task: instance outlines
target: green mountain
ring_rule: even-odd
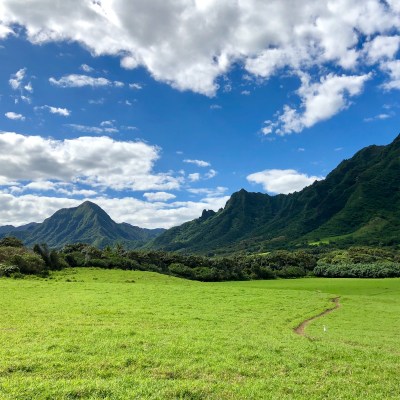
[[[135,248],[140,246],[152,239],[164,231],[163,229],[144,229],[125,223],[117,223],[113,221],[105,211],[95,204],[87,200],[79,206],[74,208],[62,209],[57,212],[40,224],[30,224],[10,230],[9,226],[0,228],[0,236],[11,235],[16,236],[23,240],[26,245],[32,245],[36,243],[46,243],[51,247],[61,247],[66,244],[77,243],[79,242],[86,243],[99,247],[104,247],[107,245],[112,245],[118,242],[123,244],[127,248]],[[24,227],[28,229],[20,229]]]
[[[400,135],[388,146],[369,146],[356,153],[351,159],[345,160],[322,181],[317,181],[300,191],[287,195],[272,196],[260,193],[249,193],[243,189],[233,194],[223,209],[216,213],[207,211],[199,218],[168,230],[153,240],[147,247],[166,250],[207,253],[226,253],[243,250],[261,252],[280,247],[293,247],[305,244],[333,241],[344,244],[400,244]]]

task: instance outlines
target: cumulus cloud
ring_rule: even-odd
[[[110,2],[72,0],[67,3],[59,2],[55,5],[51,0],[37,0],[28,3],[11,0],[3,0],[0,18],[3,22],[2,35],[6,35],[13,23],[25,26],[29,40],[34,43],[42,43],[50,41],[73,40],[81,43],[96,55],[113,55],[121,57],[121,66],[128,69],[144,66],[155,79],[165,82],[180,90],[190,90],[210,96],[214,96],[218,88],[217,79],[240,61],[249,74],[267,78],[284,68],[306,70],[316,66],[332,66],[348,69],[355,68],[362,60],[362,42],[390,32],[397,33],[400,25],[400,12],[397,0],[382,1],[378,0],[361,1],[353,0],[328,1],[290,0],[283,2],[279,0],[252,0],[235,2],[228,0],[209,1],[195,0],[158,0],[150,2],[117,0]],[[371,58],[375,57],[372,49]]]
[[[0,147],[2,151],[0,155],[0,179],[7,182],[46,181],[55,181],[77,183],[90,186],[90,189],[97,188],[110,188],[116,190],[168,190],[180,188],[182,178],[173,176],[169,173],[153,173],[153,167],[159,156],[159,148],[139,141],[117,141],[107,137],[81,137],[73,139],[57,140],[44,138],[39,136],[24,136],[16,133],[9,132],[0,134]]]
[[[383,59],[392,59],[395,55],[399,49],[400,45],[400,36],[377,36],[372,40],[364,45],[364,50],[366,54],[368,62],[373,63],[379,62]]]
[[[19,120],[24,121],[26,117],[21,114],[13,112],[7,112],[4,114],[8,119],[15,120]]]
[[[208,162],[202,160],[192,159],[184,159],[183,162],[192,164],[196,165],[200,167],[209,167],[211,164]]]
[[[261,184],[266,191],[276,194],[286,194],[301,190],[305,187],[311,185],[314,181],[324,179],[322,176],[309,176],[292,169],[281,170],[279,169],[270,169],[254,173],[247,176],[247,180],[252,183]]]
[[[284,105],[283,112],[274,120],[267,120],[262,130],[264,134],[276,133],[282,135],[301,131],[331,117],[340,111],[348,107],[350,104],[348,99],[361,93],[366,81],[371,78],[371,74],[357,75],[339,75],[329,74],[321,79],[317,82],[311,82],[311,77],[307,74],[301,74],[301,86],[297,92],[301,100],[300,111],[288,105]]]
[[[229,197],[225,196],[223,197],[209,197],[196,202],[174,202],[170,203],[156,202],[148,202],[131,197],[117,198],[95,197],[89,199],[101,207],[117,222],[127,222],[139,226],[147,228],[169,228],[199,217],[204,209],[212,209],[216,211],[225,205]],[[48,217],[61,208],[75,207],[82,203],[84,199],[79,200],[62,197],[56,197],[40,196],[33,194],[26,194],[17,196],[13,194],[0,192],[0,225],[12,224],[17,226],[30,222],[41,222]]]
[[[383,69],[388,72],[390,79],[390,80],[383,85],[384,88],[388,90],[396,89],[400,90],[400,60],[394,60],[396,61],[391,61],[387,62],[382,65],[382,69]]]
[[[165,192],[146,192],[148,193],[144,193],[143,195],[147,200],[153,202],[158,201],[167,201],[176,198],[176,197],[174,194]]]
[[[2,24],[0,20],[0,38],[1,40],[4,39],[11,34],[14,34],[14,31],[9,27]]]
[[[94,87],[105,87],[110,86],[121,87],[125,85],[121,82],[117,81],[111,81],[106,78],[102,77],[97,77],[97,78],[86,75],[70,74],[71,75],[66,75],[57,80],[53,77],[49,77],[49,82],[53,85],[64,88],[89,86]]]
[[[216,0],[156,0],[149,2],[141,0],[86,1],[72,0],[55,4],[50,0],[36,0],[29,2],[3,0],[0,10],[0,38],[9,34],[16,23],[25,27],[27,37],[32,43],[39,44],[52,41],[76,41],[91,51],[94,56],[109,55],[119,57],[121,66],[127,69],[145,67],[154,79],[164,82],[179,90],[189,90],[212,97],[219,91],[232,90],[231,84],[218,84],[234,68],[241,68],[248,78],[256,82],[263,81],[284,72],[301,76],[315,75],[314,83],[302,83],[298,93],[300,102],[298,106],[286,105],[276,119],[270,118],[263,130],[265,134],[274,132],[281,134],[300,131],[333,116],[349,105],[348,99],[358,94],[351,91],[352,83],[343,81],[365,77],[366,67],[391,79],[383,87],[388,90],[400,88],[395,57],[399,49],[400,25],[400,8],[397,0],[342,0],[334,1],[286,0],[250,0],[244,1]],[[105,78],[74,74],[50,79],[51,84],[61,87],[123,87],[123,82],[113,82]],[[327,94],[323,93],[334,76],[339,87]],[[313,103],[323,102],[321,112],[316,113]],[[84,64],[80,67],[86,73],[92,72],[90,66]],[[128,86],[140,90],[141,84],[133,83]],[[249,95],[248,91],[243,89],[242,94]],[[304,89],[314,93],[305,94]],[[211,107],[217,110],[218,104]]]
[[[65,195],[72,196],[80,196],[89,197],[94,196],[98,194],[96,190],[78,188],[77,185],[72,184],[68,182],[61,182],[53,181],[39,180],[37,181],[33,181],[25,185],[18,185],[18,183],[9,189],[8,190],[10,193],[21,193],[29,191],[48,192],[53,192]],[[7,188],[2,191],[7,192]]]

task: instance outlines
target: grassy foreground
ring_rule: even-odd
[[[209,283],[193,282],[147,272],[87,269],[70,269],[55,273],[47,280],[31,278],[22,280],[0,279],[0,399],[298,399],[391,399],[400,397],[400,347],[400,279],[372,280],[315,278],[291,280]],[[296,335],[293,330],[302,320],[311,317],[332,306],[329,298],[340,296],[341,308],[309,325],[306,331],[309,338]]]

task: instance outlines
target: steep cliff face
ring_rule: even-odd
[[[400,137],[397,137],[389,146],[369,146],[359,151],[350,160],[345,160],[322,181],[315,182],[301,191],[286,195],[269,196],[268,194],[252,193],[242,190],[233,194],[223,210],[205,219],[200,218],[168,230],[151,242],[152,247],[162,249],[202,252],[215,251],[228,251],[245,248],[256,249],[266,249],[279,243],[294,243],[333,237],[337,240],[351,236],[354,243],[393,243],[400,235]]]

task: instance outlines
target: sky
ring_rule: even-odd
[[[0,225],[41,222],[60,208],[77,206],[87,199],[97,203],[115,220],[147,228],[168,228],[199,217],[203,209],[217,210],[224,206],[230,195],[241,189],[272,194],[295,192],[323,178],[341,162],[365,146],[389,144],[399,133],[400,95],[400,2],[396,0],[269,0],[2,0],[0,4]]]

